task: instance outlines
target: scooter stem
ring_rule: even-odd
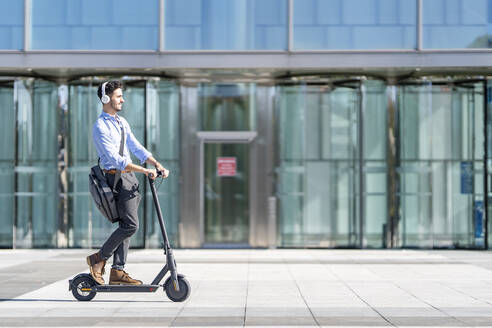
[[[177,274],[176,263],[168,240],[167,233],[163,219],[162,213],[158,199],[156,190],[155,186],[155,182],[150,176],[148,177],[154,202],[155,207],[157,214],[160,227],[163,238],[164,244],[164,251],[166,255],[166,260],[171,276],[175,290],[179,292],[179,284]]]
[[[165,227],[159,202],[157,196],[157,192],[156,192],[154,180],[150,177],[148,177],[149,183],[150,185],[153,198],[154,204],[157,214],[160,227],[163,238],[164,244],[164,250],[166,253],[169,251],[170,247],[167,235],[167,232]]]

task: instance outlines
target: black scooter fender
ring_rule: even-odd
[[[69,280],[69,291],[71,291],[74,286],[73,285],[73,281],[77,280],[76,279],[84,277],[84,278],[92,280],[94,283],[94,285],[98,285],[98,284],[93,278],[91,274],[85,273],[81,273],[74,277],[73,279]]]

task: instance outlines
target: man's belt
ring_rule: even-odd
[[[117,170],[116,169],[112,169],[108,170],[104,169],[103,171],[106,173],[112,174],[116,174],[117,172]],[[121,173],[129,173],[132,171],[128,170],[122,170]]]

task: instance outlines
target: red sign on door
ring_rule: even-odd
[[[220,176],[236,176],[236,169],[237,165],[236,161],[236,157],[218,157],[217,160],[217,175]]]

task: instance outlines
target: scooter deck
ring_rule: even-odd
[[[98,292],[154,292],[158,290],[161,286],[159,285],[141,284],[143,285],[96,285],[89,288],[93,291]]]

